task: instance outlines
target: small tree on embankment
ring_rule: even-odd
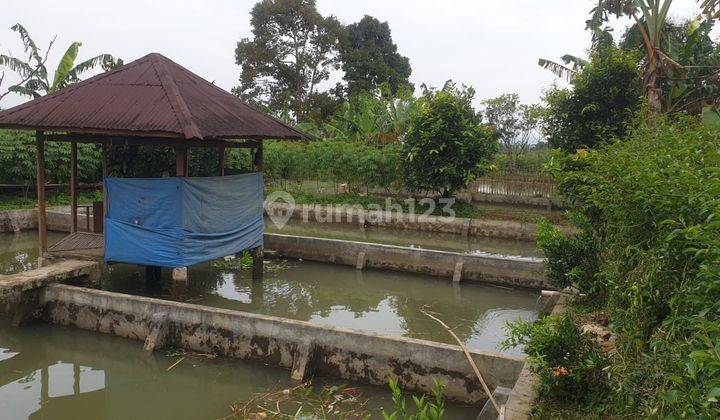
[[[402,150],[405,183],[409,189],[416,191],[431,191],[439,193],[443,197],[448,197],[464,187],[477,176],[486,172],[497,149],[497,137],[494,129],[481,124],[480,116],[476,113],[471,104],[474,91],[470,88],[457,89],[452,83],[447,83],[441,91],[427,90],[421,99],[418,111],[411,119]]]

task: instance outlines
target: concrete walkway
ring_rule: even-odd
[[[0,276],[0,297],[11,295],[38,288],[43,287],[49,284],[61,282],[67,279],[93,275],[99,273],[100,266],[98,262],[82,260],[65,260],[52,263],[52,264],[32,270],[10,275]]]

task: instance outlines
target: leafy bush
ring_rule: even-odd
[[[537,234],[537,245],[546,257],[545,272],[547,279],[556,287],[560,289],[573,285],[577,287],[581,292],[588,293],[594,292],[600,293],[594,281],[594,277],[599,269],[599,264],[594,240],[586,230],[573,237],[567,236],[546,220],[542,220],[538,225]]]
[[[541,397],[560,402],[598,402],[604,399],[604,395],[607,390],[607,378],[603,371],[608,362],[602,351],[589,334],[582,333],[569,314],[561,315],[550,315],[535,322],[519,321],[508,324],[509,334],[503,345],[507,348],[523,345],[533,372],[537,374],[539,379],[538,391]]]
[[[668,417],[715,418],[720,416],[720,306],[720,179],[720,141],[717,133],[700,125],[696,120],[679,118],[671,122],[664,118],[648,121],[632,131],[628,137],[597,152],[573,156],[566,160],[565,171],[555,171],[562,190],[591,223],[584,230],[595,239],[596,254],[602,263],[593,279],[597,292],[588,297],[605,305],[619,334],[619,350],[622,355],[612,369],[614,407],[617,412]]]
[[[465,186],[478,175],[485,171],[497,149],[497,136],[492,128],[481,125],[480,119],[470,104],[470,99],[454,89],[444,89],[438,92],[427,92],[420,101],[419,111],[411,117],[409,129],[402,150],[405,173],[404,178],[406,186],[412,190],[435,191],[446,197]]]
[[[15,184],[34,184],[36,177],[36,142],[34,134],[28,131],[0,130],[0,182]],[[45,147],[46,183],[68,183],[70,176],[70,143],[47,141]],[[100,164],[100,150],[97,146],[88,144],[78,144],[78,177],[80,182],[99,182],[101,173]]]
[[[640,104],[643,92],[637,58],[633,54],[619,49],[607,47],[592,55],[590,63],[572,80],[573,89],[552,89],[545,94],[546,109],[542,124],[542,130],[552,147],[562,149],[569,153],[574,153],[577,149],[596,147],[599,143],[624,135]]]
[[[352,191],[358,191],[361,187],[374,188],[390,188],[400,182],[400,146],[392,143],[381,147],[369,146],[359,142],[333,141],[328,140],[308,143],[279,141],[265,143],[265,174],[268,179],[301,181],[310,179],[327,181],[337,183],[348,183]]]

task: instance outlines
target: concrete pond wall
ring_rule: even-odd
[[[0,233],[18,232],[26,230],[36,230],[38,225],[36,209],[23,209],[17,210],[0,211]],[[46,211],[46,221],[48,230],[60,232],[70,232],[71,220],[71,216],[68,208],[53,208]],[[78,227],[80,231],[84,231],[86,224],[86,214],[78,214]],[[92,230],[93,222],[93,218],[91,214],[89,224]]]
[[[479,405],[487,399],[461,348],[457,346],[414,339],[387,336],[275,317],[103,291],[62,284],[49,284],[38,289],[36,307],[32,313],[46,322],[109,334],[145,342],[146,351],[168,346],[179,347],[188,350],[253,361],[289,369],[294,379],[303,380],[317,374],[376,385],[386,385],[390,379],[397,378],[405,390],[416,392],[430,392],[436,379],[446,384],[446,396],[451,401]],[[487,352],[471,351],[471,355],[491,389],[498,387],[512,387],[523,369],[524,357]]]
[[[422,216],[399,212],[388,212],[345,210],[337,208],[330,209],[321,205],[302,205],[292,206],[279,201],[265,205],[265,215],[272,217],[287,217],[297,220],[307,220],[311,222],[334,223],[372,226],[423,231],[495,238],[534,241],[537,228],[536,224],[515,221],[460,218],[446,218],[435,216]],[[18,210],[0,211],[0,232],[9,232],[37,229],[37,214],[35,208]],[[68,208],[52,208],[47,211],[48,229],[68,233],[71,220]],[[81,232],[86,225],[86,215],[82,212],[78,217],[78,225]],[[561,230],[571,233],[571,229],[560,226]],[[94,218],[90,215],[90,227]]]
[[[508,239],[525,240],[531,241],[535,239],[537,227],[534,223],[526,223],[514,221],[459,218],[451,218],[428,215],[424,216],[398,212],[333,208],[322,205],[298,205],[292,206],[283,202],[266,203],[265,212],[270,217],[286,217],[297,220],[326,223],[338,223],[405,229],[422,231]]]
[[[453,402],[480,404],[488,400],[459,346],[399,337],[391,337],[281,318],[102,291],[56,283],[69,277],[60,273],[48,281],[34,280],[31,286],[13,289],[12,293],[0,293],[0,314],[16,316],[18,307],[25,318],[39,318],[47,322],[110,334],[142,341],[148,351],[167,346],[174,346],[193,351],[249,360],[290,369],[293,379],[303,380],[313,375],[329,376],[376,385],[385,385],[391,378],[397,378],[404,389],[415,392],[429,392],[436,379],[446,383],[446,397]],[[355,266],[359,269],[378,268],[433,275],[457,281],[474,281],[539,289],[550,287],[542,275],[542,260],[538,258],[464,254],[359,242],[265,233],[265,247],[287,257]],[[523,370],[525,357],[488,352],[470,351],[491,390],[514,387]],[[0,212],[0,231],[17,231],[37,228],[36,212],[32,210]],[[459,219],[452,225],[439,220],[426,221],[423,229],[433,226],[439,231],[470,234],[477,221]],[[50,230],[69,231],[70,214],[56,210],[48,212],[48,225]],[[70,276],[92,276],[74,266],[76,272]],[[361,223],[365,215],[361,214],[350,223]],[[20,275],[31,278],[38,273],[27,272]]]
[[[478,255],[351,241],[289,235],[266,233],[264,236],[265,248],[277,251],[278,256],[354,266],[360,269],[367,268],[387,269],[442,277],[456,281],[471,281],[538,289],[553,289],[543,276],[543,258],[494,255]],[[16,210],[0,212],[0,229],[6,232],[37,228],[36,210]],[[70,214],[62,209],[56,209],[47,213],[48,229],[54,231],[69,232],[71,219]],[[436,219],[437,226],[451,227],[456,225],[444,225]],[[84,223],[78,223],[82,230]]]
[[[330,239],[266,233],[264,239],[266,249],[275,250],[280,256],[354,266],[359,269],[368,268],[378,268],[437,276],[456,281],[472,281],[537,289],[552,288],[543,275],[543,260],[538,258],[466,254],[360,242]]]

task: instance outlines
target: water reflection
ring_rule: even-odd
[[[188,302],[215,307],[290,318],[324,325],[344,327],[396,336],[402,336],[451,343],[452,339],[440,326],[422,313],[421,309],[425,307],[435,313],[454,329],[457,335],[471,347],[491,351],[500,351],[499,344],[505,336],[504,329],[506,322],[518,319],[535,319],[537,293],[530,291],[467,283],[458,285],[433,277],[378,270],[358,271],[351,267],[303,261],[266,261],[266,278],[262,281],[252,281],[249,270],[238,271],[217,269],[208,264],[199,265],[191,268],[188,288],[175,288],[166,271],[158,283],[146,283],[142,268],[129,265],[115,265],[110,267],[101,282],[101,289]],[[519,353],[519,349],[511,349],[510,353]]]
[[[141,343],[103,334],[44,324],[34,324],[21,328],[11,327],[8,320],[0,317],[0,419],[100,420],[105,419],[212,419],[228,416],[230,403],[246,401],[257,392],[285,389],[291,385],[288,371],[235,360],[188,357],[168,371],[179,357],[158,353],[148,358],[143,357]],[[368,409],[374,418],[379,418],[381,410],[390,406],[390,394],[385,388],[364,386],[359,388],[364,399],[369,399]],[[475,418],[477,408],[450,406],[447,418]],[[327,385],[338,383],[328,378],[316,380],[316,384]]]
[[[2,241],[0,244],[0,275],[12,274],[33,269],[37,267],[37,258],[38,254],[37,239],[37,232],[33,231],[28,231],[15,234],[2,234]],[[62,238],[65,234],[53,232],[48,232],[48,243],[53,244]]]
[[[226,415],[230,402],[246,399],[254,392],[266,389],[288,386],[290,382],[286,371],[235,361],[192,359],[178,365],[168,373],[167,368],[177,358],[158,355],[146,359],[142,357],[141,346],[136,342],[99,334],[53,326],[38,324],[25,328],[12,328],[7,321],[0,318],[0,354],[13,355],[0,361],[0,417],[10,419],[39,418],[68,419],[189,418],[214,418]]]

